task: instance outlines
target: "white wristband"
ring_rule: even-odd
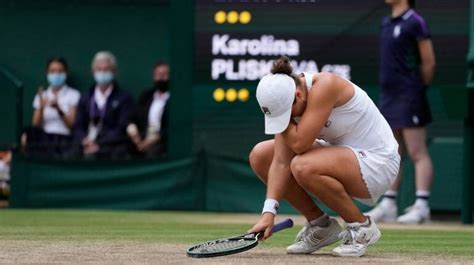
[[[263,206],[262,214],[268,212],[273,214],[276,215],[279,207],[279,204],[277,200],[271,199],[266,199],[264,203],[264,208]]]

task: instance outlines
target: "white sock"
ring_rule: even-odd
[[[325,227],[329,225],[329,220],[330,220],[328,215],[326,214],[323,215],[315,219],[309,221],[309,223],[312,227],[313,226]]]
[[[398,194],[398,192],[394,190],[389,190],[385,192],[384,195],[384,196],[391,197],[396,197]]]
[[[429,200],[430,192],[428,191],[421,190],[417,190],[416,192],[416,196],[417,198],[414,205],[417,207],[429,208]]]
[[[396,201],[397,191],[392,190],[388,190],[383,196],[384,196],[381,202],[380,203],[382,207],[386,208],[390,208],[397,207]]]

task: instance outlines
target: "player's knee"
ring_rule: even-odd
[[[265,159],[265,152],[264,147],[262,143],[256,144],[249,154],[249,162],[252,169],[257,176],[265,182],[267,181],[261,176],[265,176],[264,172],[262,172],[264,165],[263,166]]]
[[[263,143],[259,143],[255,145],[249,154],[249,159],[250,165],[253,169],[259,166],[263,161],[263,152],[264,152],[262,144]]]
[[[304,156],[298,155],[293,158],[291,162],[291,170],[292,174],[297,181],[299,183],[302,185],[306,182],[308,177],[311,175],[310,172],[310,163],[308,163],[308,161]]]

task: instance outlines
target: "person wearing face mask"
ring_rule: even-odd
[[[153,87],[142,93],[139,100],[130,124],[127,128],[127,132],[134,145],[139,156],[146,157],[157,157],[166,154],[166,145],[168,122],[168,112],[167,103],[170,97],[169,88],[169,65],[163,62],[158,62],[154,65],[153,72]]]
[[[40,86],[33,102],[34,111],[32,119],[32,127],[27,130],[26,134],[22,137],[24,146],[27,150],[27,153],[31,155],[40,154],[47,157],[54,156],[61,156],[71,146],[71,131],[76,115],[76,107],[80,98],[80,94],[76,89],[72,88],[67,85],[68,65],[65,59],[59,57],[48,60],[46,67],[46,78],[49,85],[45,91],[42,86]]]
[[[131,112],[134,109],[133,100],[130,94],[120,89],[115,77],[117,72],[117,64],[115,56],[111,53],[107,51],[99,51],[94,57],[92,63],[92,71],[95,82],[89,91],[83,94],[79,103],[76,122],[74,126],[74,140],[80,151],[85,157],[102,158],[125,158],[129,155],[130,143],[126,133],[126,128],[129,123]]]

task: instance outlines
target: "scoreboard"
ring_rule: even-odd
[[[282,55],[289,56],[296,72],[309,71],[324,71],[335,72],[360,84],[376,85],[378,80],[379,50],[379,30],[382,17],[389,14],[389,9],[383,0],[359,0],[355,1],[337,0],[195,0],[195,78],[198,83],[208,83],[224,81],[256,81],[270,71],[271,61]],[[424,16],[433,32],[438,61],[443,63],[438,65],[438,72],[451,74],[453,65],[458,71],[464,68],[467,49],[468,11],[469,0],[452,1],[446,0],[440,1],[418,0],[419,12]],[[436,80],[441,83],[455,83],[465,78],[459,74],[445,76]]]
[[[197,0],[196,13],[195,56],[197,82],[226,81],[256,81],[269,72],[273,60],[282,55],[288,55],[296,72],[310,71],[308,72],[327,71],[335,72],[347,78],[351,78],[351,50],[355,49],[362,44],[357,38],[340,38],[347,31],[357,27],[358,18],[371,14],[381,8],[380,1],[356,1],[366,3],[366,5],[347,4],[348,1],[222,1]],[[370,41],[372,45],[364,44],[360,47],[371,51],[365,59],[375,66],[375,56],[371,56],[374,52],[371,46],[376,44],[374,37],[377,27],[377,23],[369,28],[368,32],[371,37],[367,36],[366,41]],[[348,8],[338,13],[333,12],[345,4]]]

